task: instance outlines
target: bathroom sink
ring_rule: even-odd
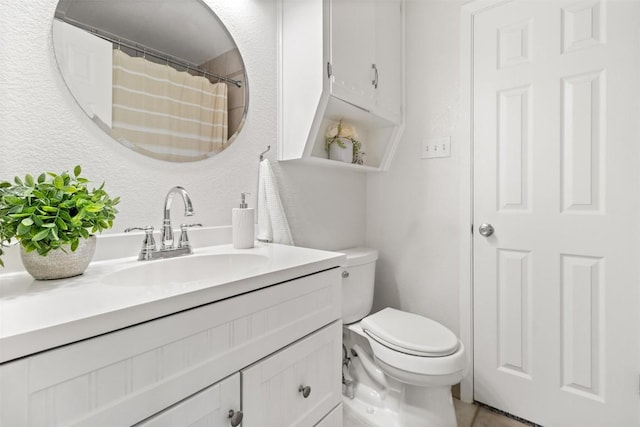
[[[258,273],[268,265],[269,258],[263,255],[230,253],[228,254],[214,254],[194,255],[154,261],[142,262],[112,273],[104,277],[103,282],[108,285],[134,287],[163,287],[186,286],[196,283],[220,283],[250,276]]]

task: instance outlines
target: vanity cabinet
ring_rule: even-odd
[[[279,160],[301,159],[319,164],[363,171],[382,171],[388,168],[403,129],[403,74],[404,52],[403,0],[370,1],[352,0],[280,0],[279,7],[279,148],[278,152]],[[340,120],[344,120],[356,128],[365,153],[363,166],[328,160],[325,148],[325,133],[327,128]]]
[[[225,379],[137,425],[141,427],[173,427],[178,426],[227,427],[242,419],[243,427],[273,427],[326,425],[334,427],[342,424],[342,417],[337,415],[341,398],[340,363],[342,339],[340,322],[335,322],[330,325]],[[242,407],[242,418],[234,413]]]
[[[314,425],[326,419],[340,403],[341,283],[339,268],[327,270],[170,315],[99,336],[4,363],[0,367],[0,426],[120,426],[140,424],[146,426],[230,426],[229,411],[243,411],[245,419],[241,426],[267,426],[262,417],[281,415],[274,412],[289,412],[293,417],[287,422],[268,425]],[[311,386],[311,394],[306,400],[297,390],[303,384]]]

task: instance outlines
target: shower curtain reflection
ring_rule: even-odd
[[[212,83],[206,78],[179,71],[167,65],[154,63],[141,57],[130,57],[125,52],[115,49],[113,53],[113,110],[112,135],[122,143],[147,155],[163,160],[170,158],[174,161],[191,161],[212,156],[223,150],[227,142],[228,130],[227,87],[225,83]]]

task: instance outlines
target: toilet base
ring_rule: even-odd
[[[384,403],[389,403],[388,399],[379,400],[380,396],[373,390],[361,384],[356,393],[356,397],[352,399],[342,395],[343,409],[343,427],[403,427],[400,423],[398,412],[387,407]]]
[[[408,385],[402,386],[399,394],[395,389],[383,396],[365,385],[358,384],[354,399],[343,396],[343,427],[457,427],[457,422],[450,387],[419,387]]]

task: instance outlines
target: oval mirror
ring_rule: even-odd
[[[248,93],[245,67],[237,46],[223,24],[211,9],[200,0],[60,0],[55,13],[53,36],[55,55],[64,80],[78,103],[94,122],[117,141],[138,152],[157,159],[176,162],[196,161],[213,156],[228,147],[236,138],[242,127],[247,113]]]

